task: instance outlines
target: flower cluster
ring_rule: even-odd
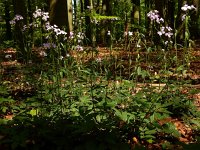
[[[161,30],[156,33],[160,36],[164,35],[169,38],[171,38],[172,34],[173,36],[172,29],[172,28],[168,26],[164,27],[163,26],[159,29]]]
[[[12,25],[16,24],[17,21],[23,20],[23,17],[20,15],[15,15],[15,18],[14,16],[13,20],[10,21],[11,26]]]
[[[41,17],[43,21],[47,21],[49,18],[49,13],[48,12],[44,12],[40,9],[37,9],[33,14],[33,16],[36,20],[36,18],[40,18]]]
[[[84,33],[80,32],[78,32],[76,36],[77,38],[78,46],[76,47],[77,51],[83,51],[83,47],[81,46],[80,46],[85,37]]]
[[[173,37],[173,29],[171,27],[167,26],[164,27],[163,25],[161,28],[160,26],[160,31],[157,32],[157,34],[161,37],[163,35],[165,36],[163,37],[167,40],[165,42],[164,40],[164,45],[167,46],[174,44],[173,43],[171,40],[172,35]]]
[[[82,43],[81,42],[84,38],[84,33],[80,32],[79,31],[77,35],[78,43]]]
[[[74,37],[74,32],[71,31],[69,37],[69,39],[73,39]]]
[[[195,10],[197,9],[193,6],[195,5],[188,6],[190,5],[186,4],[185,5],[181,7],[181,10],[186,12],[190,10]]]
[[[159,13],[157,10],[151,10],[147,15],[147,16],[151,21],[155,21],[159,24],[164,22],[164,19],[162,18],[160,18]]]
[[[185,12],[185,14],[183,14],[181,19],[182,19],[183,22],[186,18],[187,14],[190,10],[195,10],[197,9],[193,6],[195,5],[188,6],[190,5],[186,4],[182,7],[181,6],[181,10]]]
[[[56,48],[56,45],[52,43],[43,43],[43,46],[45,49]]]
[[[60,29],[60,27],[59,29],[57,25],[53,25],[53,26],[49,24],[51,23],[47,22],[45,25],[47,31],[53,31],[56,35],[57,36],[62,35],[66,35],[67,33],[63,30]]]

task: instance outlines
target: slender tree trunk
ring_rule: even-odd
[[[139,8],[140,6],[140,0],[132,0],[133,8],[132,6],[131,19],[131,24],[134,24],[139,25],[140,23],[140,17],[141,17]]]
[[[85,34],[87,39],[88,39],[87,43],[91,44],[92,40],[91,33],[91,26],[90,22],[91,22],[90,16],[86,15],[85,18],[86,30]],[[89,13],[91,5],[90,0],[85,0],[84,7],[85,11],[88,11]]]
[[[159,11],[160,16],[164,18],[165,19],[164,17],[165,7],[164,3],[166,2],[159,0],[155,0],[155,9]]]
[[[81,9],[81,13],[85,12],[84,11],[84,7],[83,0],[80,0]]]
[[[191,33],[192,36],[193,34],[193,38],[199,38],[200,36],[200,22],[199,24],[200,20],[200,7],[199,9],[200,1],[198,0],[193,0],[193,4],[196,8],[196,10],[191,16],[191,20],[192,20],[190,29]]]
[[[10,9],[9,5],[10,5],[8,1],[9,0],[5,0],[4,7],[5,5],[5,14],[6,28],[6,38],[7,40],[11,40],[12,38],[11,26],[9,22],[11,20],[10,13]]]
[[[174,27],[174,25],[175,17],[174,19],[175,13],[175,4],[174,0],[168,0],[167,7],[167,12],[168,24],[172,27]]]
[[[72,4],[72,0],[67,0],[67,20],[68,34],[69,36],[69,34],[73,29],[73,13]]]
[[[26,40],[23,35],[22,30],[23,25],[26,25],[27,23],[27,12],[25,0],[20,0],[22,1],[17,0],[13,0],[13,4],[15,12],[15,15],[21,15],[23,18],[22,22],[21,20],[16,23],[15,28],[15,37],[17,48],[17,56],[19,61],[27,60],[26,59],[25,57],[27,56],[26,51],[26,49],[25,44]]]
[[[77,2],[78,1],[74,0],[74,18],[76,21],[77,17]]]
[[[33,15],[32,6],[34,6],[34,4],[33,0],[28,0],[28,5],[27,3],[28,7],[28,12],[29,20],[29,24],[33,22]],[[31,36],[32,46],[33,47],[34,47],[33,38],[33,28],[34,27],[30,26],[29,32]]]
[[[21,1],[17,0],[13,0],[13,3],[15,15],[17,15],[17,14],[22,16],[24,18],[23,21],[24,24],[27,24],[27,13],[26,4],[25,0],[19,0]]]

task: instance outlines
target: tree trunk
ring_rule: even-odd
[[[6,28],[6,40],[11,40],[12,38],[11,26],[9,22],[11,20],[10,13],[10,9],[9,5],[10,5],[8,1],[9,0],[5,0],[4,7],[5,5],[5,14]]]
[[[87,43],[90,44],[91,44],[92,40],[91,33],[91,26],[90,22],[91,22],[90,16],[86,15],[85,18],[86,30],[85,34],[87,39],[88,39]],[[85,0],[84,7],[85,11],[88,11],[89,13],[91,5],[90,0]]]
[[[22,1],[17,0],[13,0],[13,4],[15,12],[15,15],[21,15],[23,18],[23,20],[18,21],[15,25],[15,37],[17,48],[17,56],[19,61],[21,61],[26,60],[26,62],[28,58],[26,58],[27,54],[26,51],[27,53],[25,45],[26,39],[25,40],[22,32],[22,28],[24,24],[25,26],[27,23],[27,12],[25,0],[20,0]]]
[[[132,6],[131,19],[131,24],[139,25],[140,23],[140,17],[141,17],[139,8],[140,6],[140,0],[132,0],[133,8]]]
[[[83,0],[80,0],[81,9],[81,13],[83,13],[84,9],[84,7]]]
[[[68,34],[69,36],[69,34],[73,29],[73,15],[72,4],[72,0],[67,0],[67,20]]]
[[[191,20],[192,20],[190,29],[191,33],[191,34],[193,37],[194,38],[199,38],[200,36],[200,22],[199,24],[200,16],[200,7],[199,9],[200,1],[198,0],[193,0],[193,4],[196,8],[196,12],[194,12],[191,16]]]
[[[61,27],[66,26],[68,21],[67,20],[68,16],[67,15],[68,10],[67,12],[67,1],[65,0],[50,0],[50,21],[51,25],[55,25],[54,24],[58,26],[59,28],[63,28]]]

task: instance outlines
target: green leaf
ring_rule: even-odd
[[[14,100],[10,98],[0,98],[0,104],[4,103],[2,102],[7,102],[11,103],[15,101]]]
[[[101,120],[101,117],[102,116],[98,115],[97,114],[96,119],[100,124]]]
[[[107,107],[111,107],[112,108],[116,107],[117,103],[116,101],[110,101],[112,102],[107,102],[106,105]]]
[[[35,116],[37,115],[38,110],[37,109],[34,109],[30,110],[29,114],[30,112],[30,115]]]
[[[157,132],[154,128],[153,130],[149,130],[145,131],[145,134],[150,134],[148,135],[152,134],[155,134]]]
[[[177,70],[178,71],[182,71],[184,68],[184,66],[182,65],[178,67]]]
[[[137,69],[137,74],[140,75],[141,75],[141,69],[140,65]]]
[[[2,112],[4,113],[9,109],[7,107],[2,107]]]
[[[151,144],[152,143],[155,141],[153,139],[150,139],[146,141]]]
[[[126,122],[128,117],[127,116],[127,112],[120,112],[119,110],[115,109],[114,108],[115,112],[115,115],[121,119],[122,120]]]
[[[199,128],[200,128],[200,120],[192,119],[189,121],[194,124]]]

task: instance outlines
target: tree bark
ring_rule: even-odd
[[[9,0],[5,0],[4,6],[5,8],[5,14],[6,28],[6,40],[11,40],[12,38],[11,26],[9,22],[11,19],[10,13],[10,9],[9,5],[10,5],[8,1]]]
[[[85,18],[86,30],[85,34],[87,39],[88,39],[87,43],[91,44],[92,40],[91,33],[91,26],[90,22],[91,22],[90,16],[86,15]],[[91,5],[90,0],[85,0],[84,6],[84,10],[89,12],[90,10],[90,8],[88,8],[92,6]]]
[[[131,19],[131,23],[134,24],[139,25],[140,23],[140,17],[141,17],[139,8],[140,6],[140,0],[132,0],[133,8],[132,6]]]
[[[25,0],[20,0],[22,1],[17,0],[13,0],[13,3],[15,15],[21,15],[23,18],[23,20],[18,21],[15,25],[15,37],[17,48],[17,56],[19,61],[22,61],[27,60],[26,55],[27,57],[26,49],[25,45],[26,39],[25,40],[23,34],[22,29],[23,25],[26,25],[27,23],[27,12]]]
[[[72,4],[72,0],[67,0],[67,20],[68,34],[69,36],[69,34],[73,29],[73,13]]]
[[[68,12],[67,7],[67,1],[65,0],[50,0],[50,24],[53,25],[55,24],[56,25],[60,28],[63,28],[61,27],[66,26],[68,21],[67,20],[68,17],[67,12]]]

